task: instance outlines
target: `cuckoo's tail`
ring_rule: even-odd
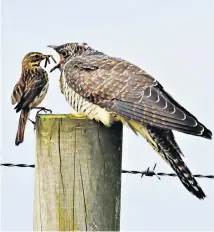
[[[23,111],[22,109],[19,120],[18,128],[16,136],[15,145],[17,145],[17,146],[21,143],[23,142],[24,138],[25,127],[27,122],[30,110],[28,109],[24,109]]]
[[[132,130],[136,133],[140,133],[154,149],[172,168],[176,173],[182,183],[186,188],[186,189],[198,198],[203,200],[206,196],[201,188],[182,159],[181,155],[183,155],[179,147],[174,138],[173,132],[170,130],[166,129],[162,129],[150,126],[145,126],[141,125],[138,123],[133,121],[129,121],[128,123]]]

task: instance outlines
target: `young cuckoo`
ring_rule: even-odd
[[[139,67],[125,60],[109,56],[92,48],[85,43],[69,43],[58,46],[50,45],[60,56],[60,61],[58,65],[51,70],[59,68],[61,72],[60,83],[60,88],[66,99],[77,112],[76,117],[86,117],[100,121],[108,128],[113,122],[118,121],[128,125],[136,134],[141,134],[146,140],[155,150],[174,170],[184,186],[193,194],[200,199],[205,198],[205,194],[182,159],[182,153],[178,145],[175,140],[172,130],[181,132],[210,139],[212,138],[212,133],[193,115],[184,108],[167,93],[161,84],[150,75]]]

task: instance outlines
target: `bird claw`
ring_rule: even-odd
[[[39,113],[43,111],[46,113],[50,112],[48,113],[52,114],[52,110],[50,109],[48,109],[44,107],[36,107],[33,109],[39,109],[36,114],[37,117]]]
[[[70,113],[69,116],[76,119],[87,119],[87,116],[83,114]]]
[[[28,119],[34,126],[35,123],[36,122],[30,119],[29,117]]]
[[[34,121],[29,118],[28,119],[34,126],[34,132],[36,129],[36,121]]]

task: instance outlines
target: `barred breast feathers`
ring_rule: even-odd
[[[64,94],[67,101],[71,106],[78,114],[82,114],[86,115],[89,119],[94,119],[97,121],[101,121],[106,127],[110,127],[112,123],[113,119],[113,118],[110,112],[107,111],[99,106],[92,103],[87,100],[74,91],[71,87],[68,86],[64,72],[65,67],[69,61],[64,65],[64,68],[61,75],[61,80],[60,80],[62,91]]]

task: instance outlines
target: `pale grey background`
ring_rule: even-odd
[[[213,104],[214,96],[213,88],[214,76],[214,0],[129,0],[108,1],[40,0],[35,1],[23,0],[3,0],[3,39],[2,43],[3,53],[2,92],[3,102],[1,112],[3,116],[2,130],[3,134],[1,154],[3,162],[22,163],[33,164],[35,156],[35,134],[32,126],[29,122],[26,130],[25,143],[18,147],[14,145],[17,123],[19,115],[15,113],[11,104],[10,97],[13,88],[20,75],[21,69],[20,63],[25,54],[32,51],[38,51],[55,54],[51,49],[45,47],[49,44],[60,44],[71,41],[87,42],[92,46],[108,54],[126,59],[140,66],[157,78],[169,93],[194,114],[209,128],[214,132],[214,108]],[[177,178],[163,177],[161,181],[154,177],[141,179],[140,176],[123,174],[122,191],[121,224],[121,230],[125,231],[132,230],[214,230],[214,180],[204,179],[198,179],[208,197],[205,201],[200,201],[186,191]],[[1,231],[32,231],[33,217],[34,170],[25,168],[2,168],[2,180]],[[132,134],[129,130],[125,128],[124,134],[123,169],[143,170],[157,162],[157,171],[171,172],[170,168],[161,160],[143,139]],[[197,137],[176,133],[177,139],[185,155],[185,159],[193,173],[214,174],[214,142]],[[50,88],[47,96],[42,105],[50,107],[54,113],[68,113],[70,109],[59,89],[59,70],[50,76]]]

